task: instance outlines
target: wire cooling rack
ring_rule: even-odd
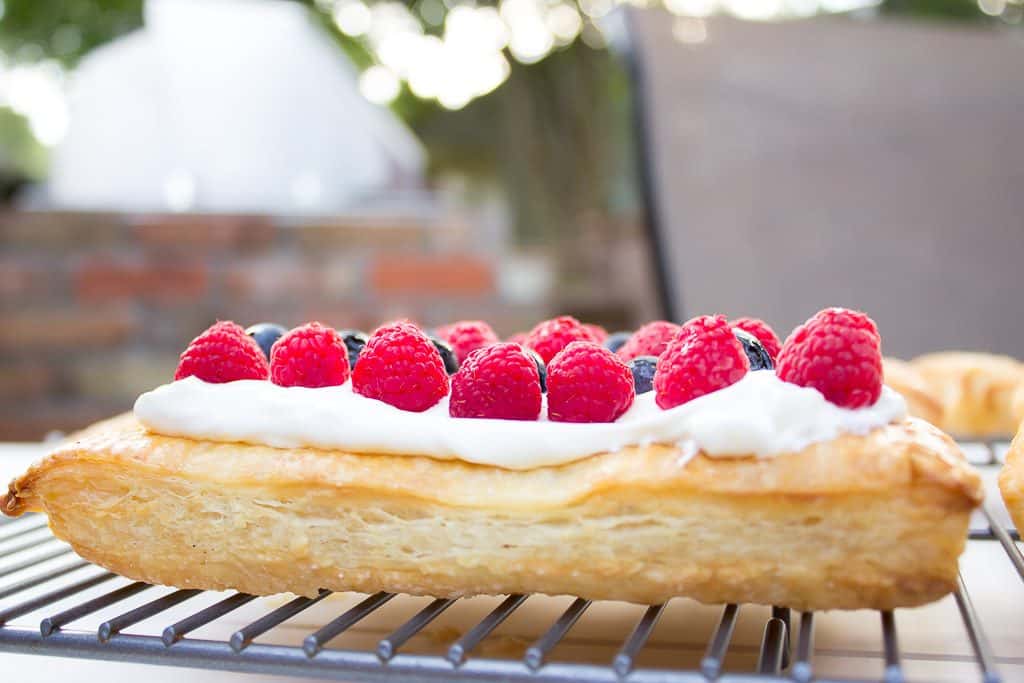
[[[887,683],[934,678],[908,673],[908,663],[932,663],[943,680],[979,680],[989,683],[1024,678],[1024,658],[1012,655],[1024,639],[998,620],[982,623],[962,574],[953,598],[957,617],[912,618],[918,610],[873,613],[791,613],[788,608],[729,605],[712,609],[687,601],[673,620],[664,617],[674,603],[642,607],[540,596],[513,595],[492,599],[481,612],[479,600],[421,599],[381,592],[367,596],[332,596],[327,590],[312,598],[257,598],[246,594],[177,590],[132,582],[88,564],[50,534],[43,516],[33,515],[0,524],[0,651],[355,681],[518,681],[555,682],[826,681],[878,680]],[[1001,580],[1022,587],[1024,560],[1004,509],[993,494],[972,521],[966,560],[977,555],[986,573],[996,562],[1013,565]],[[840,657],[877,658],[876,675],[850,677],[819,670],[818,662]],[[969,443],[962,447],[991,483],[1008,445]],[[910,636],[941,621],[941,651],[901,651],[899,633]],[[435,652],[423,653],[422,641],[439,618],[471,603],[472,618],[461,629],[435,630],[428,640]],[[817,624],[855,614],[862,624],[858,632],[828,629],[830,646],[815,648]],[[581,618],[613,605],[613,616],[597,621],[599,631],[615,631],[618,636],[572,638]],[[652,639],[655,629],[681,631],[709,610],[717,610],[705,629],[695,626],[703,641],[673,641],[671,632]],[[502,626],[539,603],[544,605],[514,637],[497,635]],[[861,652],[865,619],[873,621],[878,654]],[[996,655],[985,631],[999,633],[1001,643],[1009,638],[1011,654]],[[652,666],[644,657],[656,649],[668,666]],[[753,635],[745,645],[735,637],[739,625]],[[576,655],[568,661],[556,655],[572,643]],[[948,634],[957,631],[966,644],[956,645]],[[912,627],[898,628],[905,612]],[[355,633],[370,621],[378,625]],[[404,601],[404,608],[384,614]],[[692,666],[672,665],[686,659]]]

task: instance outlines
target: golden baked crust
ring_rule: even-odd
[[[998,482],[1001,494],[1015,526],[1018,531],[1024,530],[1024,424],[1022,424],[1011,444],[1006,456],[1006,460],[998,478]]]
[[[519,471],[411,456],[373,455],[199,441],[150,434],[130,415],[94,425],[13,481],[0,506],[9,516],[32,510],[48,513],[52,529],[83,557],[125,576],[158,584],[268,594],[286,591],[312,596],[319,589],[370,591],[383,590],[440,596],[534,592],[655,603],[680,595],[703,601],[780,604],[799,609],[888,608],[926,603],[953,590],[970,512],[982,499],[981,482],[951,438],[916,418],[770,459],[688,457],[677,448],[657,445],[601,454],[562,466]]]
[[[883,372],[885,384],[901,394],[906,399],[908,411],[911,415],[925,420],[935,425],[941,425],[943,418],[943,405],[934,394],[931,388],[919,371],[912,367],[908,362],[893,358],[885,357],[883,361]]]
[[[1013,434],[1024,415],[1019,414],[1013,400],[1015,393],[1024,382],[1024,364],[1010,357],[984,353],[951,351],[924,355],[913,360],[911,364],[927,382],[943,406],[943,419],[939,426],[957,436],[976,438],[1008,436]]]

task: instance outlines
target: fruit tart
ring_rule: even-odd
[[[96,424],[76,435],[14,481],[0,503],[5,513],[44,512],[55,534],[70,543],[82,557],[133,579],[185,588],[234,589],[255,594],[380,590],[437,596],[534,592],[651,603],[685,595],[707,603],[748,602],[812,609],[892,608],[930,602],[954,590],[970,512],[982,499],[980,480],[948,436],[924,421],[907,417],[905,399],[882,383],[880,338],[872,320],[857,311],[830,309],[817,313],[770,353],[764,342],[768,327],[703,315],[673,329],[669,342],[648,333],[631,345],[627,360],[603,346],[596,331],[567,316],[541,323],[517,343],[502,343],[478,326],[443,329],[456,344],[461,365],[450,375],[438,347],[425,332],[407,322],[390,323],[363,337],[313,323],[289,331],[264,329],[258,341],[232,322],[219,322],[194,340],[184,352],[174,381],[140,396],[132,413]]]
[[[1024,404],[1015,401],[1016,393],[1024,384],[1024,364],[1011,357],[979,352],[948,351],[923,355],[911,361],[911,365],[930,387],[932,395],[942,403],[942,420],[939,424],[945,430],[959,437],[978,438],[1009,437],[1016,433],[1018,425],[1024,417]]]

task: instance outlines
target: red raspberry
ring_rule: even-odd
[[[664,409],[672,408],[731,385],[738,381],[749,371],[750,365],[747,357],[724,316],[699,316],[684,324],[675,340],[670,343],[659,359],[654,378],[657,405]]]
[[[516,420],[536,420],[540,414],[541,404],[541,390],[538,370],[535,361],[520,345],[509,343],[499,343],[472,351],[451,379],[452,385],[449,412],[452,417],[469,418],[490,418]]]
[[[247,335],[242,327],[231,321],[218,321],[193,340],[181,355],[174,379],[179,380],[189,376],[195,376],[204,381],[212,383],[223,383],[245,379],[266,380],[269,375],[269,366],[266,358],[253,338]]]
[[[318,322],[312,322],[291,330],[275,342],[271,351],[270,369],[273,383],[282,386],[320,387],[341,385],[348,380],[350,373],[347,348],[341,335],[333,328],[325,326]]]
[[[859,408],[873,405],[880,396],[883,380],[882,369],[881,340],[875,323],[864,313],[842,308],[830,308],[819,312],[792,332],[783,345],[776,364],[776,372],[779,378],[790,383],[817,389],[832,403],[845,408]]]
[[[507,343],[513,343],[518,344],[525,347],[525,341],[527,337],[527,332],[518,332],[508,337],[506,340]]]
[[[745,317],[734,320],[730,322],[731,327],[738,328],[751,334],[760,342],[774,363],[777,359],[781,348],[781,343],[777,335],[769,325],[760,319]]]
[[[476,321],[461,321],[437,328],[436,334],[451,346],[460,364],[467,358],[470,353],[476,349],[492,345],[500,341],[497,335],[488,323],[478,320]]]
[[[606,329],[599,325],[590,323],[583,323],[583,327],[590,331],[593,336],[596,343],[603,344],[608,337],[608,333]]]
[[[567,346],[570,342],[579,341],[596,342],[592,332],[571,316],[561,316],[538,324],[528,334],[525,342],[526,346],[535,350],[546,364],[550,362],[554,356]]]
[[[415,325],[400,322],[380,327],[372,335],[358,357],[358,361],[352,373],[352,385],[355,392],[367,397],[382,401],[403,410],[421,412],[433,406],[448,393],[449,381],[441,356],[427,336]]]
[[[548,413],[550,420],[561,422],[614,422],[633,404],[635,394],[633,374],[625,363],[612,352],[596,343],[588,341],[576,341],[570,343],[554,357],[547,367]]]
[[[620,358],[627,361],[639,356],[650,356],[659,357],[681,329],[679,325],[665,321],[653,321],[638,329],[617,352]]]

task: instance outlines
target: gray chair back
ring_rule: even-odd
[[[637,10],[627,16],[646,132],[651,226],[662,271],[668,314],[678,319],[709,312],[763,317],[784,333],[822,307],[839,304],[869,311],[883,331],[886,353],[905,357],[936,349],[969,348],[1024,355],[1024,42],[1017,31],[890,19],[866,21],[835,17],[766,24],[718,18],[707,20],[705,42],[687,45],[674,37],[672,17],[662,10]]]

